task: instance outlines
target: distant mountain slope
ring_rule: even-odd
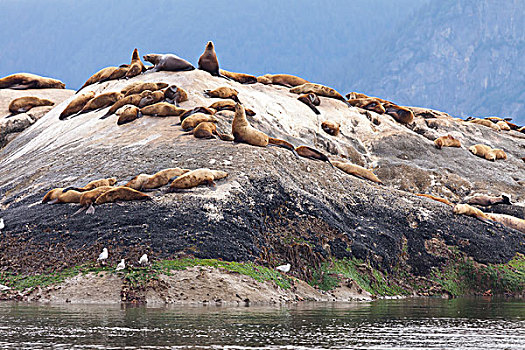
[[[386,54],[373,56],[366,75],[361,77],[356,84],[356,88],[406,104],[433,107],[457,115],[491,115],[512,116],[517,120],[525,121],[525,1],[468,0],[462,1],[449,0],[444,2],[433,2],[422,8],[418,14],[405,24],[401,24],[388,41],[381,46],[379,51]]]

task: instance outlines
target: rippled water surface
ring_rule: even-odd
[[[406,300],[382,300],[369,303],[335,304],[309,304],[268,307],[139,307],[74,305],[40,306],[26,304],[0,303],[0,349],[36,349],[43,348],[66,349],[224,349],[249,349],[258,348],[281,349],[347,348],[356,349],[525,349],[525,301],[503,301],[480,299],[410,299]]]

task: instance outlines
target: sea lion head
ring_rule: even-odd
[[[135,48],[132,55],[132,61],[135,60],[140,60],[140,56],[139,55],[138,50],[139,49]]]
[[[206,46],[206,50],[212,50],[214,49],[214,45],[212,41],[208,41],[207,45]]]

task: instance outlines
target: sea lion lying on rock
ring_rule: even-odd
[[[304,94],[313,93],[319,96],[322,96],[337,99],[347,103],[346,99],[338,92],[334,89],[323,85],[311,83],[307,83],[300,85],[296,86],[290,89],[290,92],[298,94]]]
[[[236,102],[239,102],[238,95],[238,91],[232,88],[226,87],[219,87],[219,88],[212,90],[204,90],[204,93],[208,96],[214,98],[230,99]]]
[[[70,190],[74,190],[79,192],[83,192],[91,190],[98,187],[107,186],[113,186],[117,181],[117,179],[113,177],[114,178],[109,178],[94,180],[90,182],[86,185],[83,187],[68,187],[63,190],[63,192],[66,192]]]
[[[243,84],[252,84],[257,83],[257,77],[248,74],[231,72],[221,69],[220,70],[220,74],[226,77]]]
[[[439,149],[443,147],[461,147],[461,144],[459,140],[450,135],[445,135],[447,136],[442,136],[434,140],[435,147]]]
[[[301,85],[309,83],[308,81],[302,78],[293,75],[285,74],[265,74],[265,75],[257,77],[257,82],[261,83],[266,85],[271,84],[281,85],[287,87],[292,87]]]
[[[96,199],[95,204],[99,205],[100,204],[113,202],[120,201],[143,200],[151,200],[151,197],[144,193],[140,192],[128,187],[116,187],[104,193]]]
[[[332,161],[332,164],[346,173],[365,179],[381,184],[382,182],[372,171],[363,167],[353,164],[344,162],[336,161]]]
[[[123,186],[138,190],[155,189],[163,186],[169,183],[169,181],[176,177],[180,176],[190,171],[189,169],[178,168],[170,168],[164,169],[152,175],[145,174],[141,174],[136,176]]]
[[[80,95],[71,101],[67,106],[61,113],[59,117],[60,120],[63,120],[70,116],[75,114],[81,111],[84,106],[92,99],[95,97],[95,92],[91,91],[84,94]]]
[[[32,96],[27,96],[21,97],[15,99],[10,102],[8,108],[10,112],[14,115],[15,114],[24,113],[30,110],[31,108],[41,106],[50,106],[55,105],[53,101]]]
[[[504,194],[496,197],[494,196],[484,195],[479,194],[464,199],[469,204],[473,205],[488,206],[500,204],[504,204],[511,205],[510,198],[509,196],[505,195]]]
[[[205,168],[201,168],[186,173],[176,178],[170,185],[168,192],[172,192],[181,189],[187,189],[195,187],[204,184],[215,186],[214,181],[217,180],[222,179],[228,176],[227,172],[216,170],[212,170]]]
[[[65,89],[65,84],[58,80],[50,78],[42,77],[34,74],[26,73],[17,73],[5,77],[0,79],[0,89],[14,89],[18,90],[33,89],[43,89],[48,88],[61,89]]]

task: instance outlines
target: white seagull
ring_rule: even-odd
[[[276,270],[286,273],[290,271],[291,266],[288,262],[288,264],[282,265],[276,267]]]
[[[143,265],[148,264],[148,258],[147,254],[143,254],[140,259],[139,262],[139,264]]]
[[[121,262],[117,265],[116,270],[117,271],[125,269],[126,265],[125,267],[125,259],[121,259]]]
[[[107,259],[108,257],[108,252],[107,248],[103,248],[103,249],[98,258],[97,261],[103,261]]]
[[[7,286],[0,284],[0,292],[3,291],[10,290],[11,288]]]
[[[5,229],[4,219],[2,218],[0,218],[0,232],[4,227]]]

